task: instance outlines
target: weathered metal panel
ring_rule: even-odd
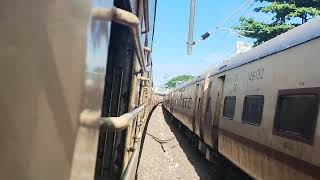
[[[309,144],[273,134],[274,120],[276,109],[277,99],[279,90],[284,89],[290,89],[320,87],[319,73],[318,68],[320,64],[317,58],[317,52],[320,46],[320,38],[308,42],[279,53],[266,57],[260,61],[256,61],[226,72],[226,78],[224,92],[224,96],[237,96],[235,115],[233,120],[227,120],[220,117],[219,128],[232,133],[259,145],[245,144],[237,144],[239,149],[229,146],[219,147],[219,151],[237,164],[240,160],[242,162],[238,165],[245,166],[242,168],[259,179],[266,176],[266,170],[282,178],[297,179],[304,174],[312,175],[316,178],[320,178],[320,158],[318,154],[320,147],[319,135],[320,119],[319,114],[317,121],[313,144]],[[265,100],[264,103],[262,119],[260,125],[253,125],[242,122],[243,101],[246,95],[263,95]],[[261,71],[254,78],[250,77],[251,72],[257,72]],[[228,140],[225,144],[230,144],[235,143],[235,141]],[[263,159],[269,159],[270,164],[266,163]],[[261,164],[258,170],[255,164]],[[272,163],[278,164],[272,168]],[[219,138],[219,146],[220,146],[220,136]],[[264,147],[258,149],[255,147]],[[250,159],[242,159],[246,157]]]
[[[96,147],[97,131],[93,131],[79,128],[79,118],[99,117],[102,102],[103,78],[105,74],[103,68],[95,72],[96,67],[104,67],[106,62],[105,51],[108,44],[108,33],[106,24],[95,24],[95,33],[90,33],[90,14],[91,8],[103,2],[98,0],[92,1],[59,0],[53,1],[37,0],[23,1],[0,1],[0,21],[1,27],[0,55],[1,59],[0,76],[3,84],[0,88],[1,104],[0,113],[3,121],[0,133],[0,140],[2,147],[0,157],[2,161],[0,171],[0,179],[69,179],[72,167],[74,179],[88,179],[93,176],[92,168],[94,167],[95,157],[90,155],[95,154]],[[107,6],[112,5],[112,1],[107,1]],[[81,168],[87,170],[82,172]]]
[[[85,73],[83,98],[82,99],[82,109],[80,117],[82,122],[85,119],[96,119],[101,117],[101,113],[103,101],[103,97],[105,82],[108,49],[110,38],[110,33],[111,23],[92,19],[88,24],[87,40]],[[98,136],[99,130],[80,126],[77,137],[72,170],[71,179],[78,180],[82,180],[93,179],[95,170],[97,146],[98,142]],[[90,7],[95,8],[111,8],[113,5],[113,1],[92,0]]]
[[[257,150],[251,146],[246,145],[237,139],[232,138],[232,137],[225,134],[226,133],[219,132],[219,152],[233,163],[251,176],[256,179],[278,179],[295,180],[293,179],[300,180],[300,179],[307,180],[313,180],[318,179],[305,174],[304,174],[280,161],[273,158],[262,152]]]

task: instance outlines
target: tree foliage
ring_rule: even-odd
[[[190,80],[194,78],[193,76],[189,75],[183,75],[179,76],[172,78],[165,84],[168,88],[172,88],[176,87],[176,85]]]
[[[247,37],[257,39],[254,43],[255,46],[275,37],[280,34],[285,32],[297,26],[306,22],[311,18],[320,15],[320,0],[255,0],[262,2],[268,2],[269,3],[265,6],[255,8],[255,11],[259,13],[270,13],[273,15],[271,23],[259,22],[251,18],[240,17],[240,25],[235,27],[240,33],[242,35]],[[302,22],[290,21],[295,18],[300,18]]]

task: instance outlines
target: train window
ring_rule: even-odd
[[[183,103],[184,101],[183,100],[185,99],[181,98],[180,101],[180,107],[183,107]]]
[[[243,108],[242,118],[242,122],[255,125],[260,125],[261,123],[262,116],[264,103],[264,96],[262,95],[247,95],[249,96],[245,96]]]
[[[189,98],[186,98],[186,108],[189,108]]]
[[[185,103],[185,98],[183,98],[182,102],[182,106],[184,109]]]
[[[316,123],[317,119],[319,106],[319,102],[320,88],[302,88],[304,89],[284,90],[280,90],[278,98],[275,119],[273,133],[280,136],[310,144],[312,144],[315,132]]]
[[[192,98],[189,98],[188,108],[191,109]]]
[[[187,97],[186,100],[185,108],[188,108],[188,104],[189,102]]]
[[[226,96],[224,100],[223,115],[223,117],[229,119],[233,119],[235,110],[236,100],[236,96]]]
[[[188,98],[185,98],[185,108],[188,108]]]

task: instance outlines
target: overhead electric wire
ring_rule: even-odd
[[[240,15],[240,17],[244,15],[253,5],[255,2],[254,0]],[[226,32],[223,36],[223,37],[219,39],[219,42],[225,39],[229,33],[230,32]],[[232,26],[230,27],[232,27],[238,22],[234,22]],[[220,43],[215,43],[218,44]]]
[[[209,31],[204,33],[204,35],[203,33],[197,43],[206,39],[209,37],[210,37],[211,34],[215,33],[215,32],[218,26],[219,27],[223,27],[225,23],[226,23],[236,14],[244,7],[250,2],[254,0],[246,0],[241,6],[234,11],[231,15],[224,19],[222,23],[220,25],[213,28],[212,32]]]
[[[220,27],[224,25],[226,23],[236,14],[244,7],[250,2],[252,3],[242,12],[241,12],[240,16],[242,16],[252,7],[255,2],[254,0],[247,0],[229,16],[226,18],[224,20],[221,24],[220,22]],[[199,61],[203,63],[207,64],[211,63],[205,60],[200,59]],[[223,37],[218,41],[220,41],[226,38],[226,36],[230,33],[226,32]],[[222,60],[223,59],[227,57],[231,57],[232,55],[233,54],[228,54],[228,56],[224,56],[224,57],[219,59],[222,59],[218,62],[221,62]],[[213,32],[215,32],[219,26],[217,26],[213,28]],[[210,32],[207,32],[203,34],[210,33],[209,36],[213,33]],[[200,39],[197,43],[198,43],[203,40]],[[232,53],[233,53],[237,50],[232,50]],[[236,22],[231,26],[233,26],[238,22]],[[191,67],[190,70],[191,72],[191,69],[194,67]],[[188,70],[187,72],[189,72],[189,67]],[[215,63],[217,63],[216,61]]]
[[[231,50],[233,51],[229,51],[232,52],[227,54],[229,55],[219,58],[222,59],[218,61],[220,62],[232,56],[236,51],[236,49]],[[253,1],[242,13],[241,11],[240,17],[242,16],[254,5],[255,1]],[[218,41],[220,42],[226,38],[229,33],[230,32],[225,32],[225,33],[222,38],[221,37]],[[211,63],[209,62],[204,60],[200,60],[201,62],[206,63]],[[237,22],[237,21],[233,23],[231,27],[233,27]],[[240,9],[244,8],[243,7],[242,5]],[[239,8],[236,10],[239,11]],[[227,17],[229,18],[232,16]],[[246,0],[245,4],[247,2]],[[234,16],[234,15],[235,14],[231,15]],[[220,43],[215,43],[218,44]],[[214,49],[213,52],[215,51]],[[211,53],[212,55],[212,52]]]

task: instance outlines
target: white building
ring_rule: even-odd
[[[236,48],[236,54],[240,54],[247,51],[251,49],[252,47],[251,45],[241,41],[237,41]]]

